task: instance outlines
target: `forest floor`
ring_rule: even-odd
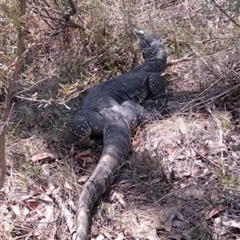
[[[239,62],[240,18],[234,9],[236,5],[219,1],[180,1],[144,1],[140,3],[129,1],[89,1],[78,3],[78,16],[73,19],[79,25],[84,25],[83,29],[54,30],[49,26],[54,24],[53,19],[44,19],[42,14],[47,8],[43,5],[34,5],[28,16],[31,21],[27,26],[29,51],[26,57],[23,71],[17,83],[8,128],[6,152],[7,156],[7,175],[4,187],[0,192],[0,239],[70,239],[74,227],[77,202],[82,187],[96,166],[102,150],[102,140],[96,140],[94,147],[85,149],[80,146],[71,129],[71,116],[80,106],[82,100],[90,88],[99,82],[120,74],[141,63],[142,59],[130,29],[131,25],[159,34],[168,51],[169,65],[164,73],[168,98],[168,105],[158,120],[138,126],[132,137],[132,149],[127,160],[112,186],[95,205],[92,215],[90,239],[102,239],[197,240],[221,240],[240,239],[240,91]],[[12,52],[13,32],[8,32],[6,37],[7,51]],[[3,13],[2,20],[8,19]]]

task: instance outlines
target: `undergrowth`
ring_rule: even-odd
[[[239,118],[240,114],[239,47],[239,1],[192,0],[186,1],[133,1],[90,0],[75,2],[77,11],[67,25],[62,16],[69,10],[68,1],[28,1],[26,18],[24,65],[16,85],[8,127],[7,150],[7,168],[8,174],[4,188],[0,193],[1,210],[0,215],[0,236],[4,239],[24,239],[38,237],[42,239],[69,239],[70,235],[61,211],[56,204],[55,194],[59,194],[65,201],[71,212],[75,214],[75,205],[83,184],[95,166],[101,148],[90,149],[84,163],[75,159],[75,154],[87,149],[78,148],[77,140],[71,132],[71,116],[80,106],[82,100],[92,86],[100,82],[125,72],[141,63],[142,58],[130,29],[135,27],[158,34],[167,47],[169,58],[169,65],[164,75],[167,87],[168,105],[163,119],[148,125],[154,128],[159,126],[155,132],[148,130],[153,136],[136,134],[135,138],[140,139],[140,146],[145,145],[149,146],[142,153],[137,147],[111,190],[101,200],[93,218],[92,237],[102,239],[101,235],[109,239],[137,239],[149,237],[155,216],[163,215],[161,207],[171,208],[176,205],[186,218],[175,222],[174,231],[165,231],[167,227],[162,223],[154,229],[154,234],[162,239],[236,239],[240,236],[229,228],[220,228],[217,222],[226,220],[219,210],[211,220],[205,218],[206,210],[216,210],[219,205],[224,204],[229,208],[225,211],[234,219],[238,210],[239,184]],[[6,87],[13,70],[16,53],[18,18],[18,1],[0,1],[0,20],[2,25],[0,35],[0,101],[2,110],[6,94]],[[44,173],[43,164],[50,170],[49,174]],[[156,147],[167,141],[160,150]],[[211,144],[203,141],[211,139]],[[200,168],[194,172],[196,166]]]

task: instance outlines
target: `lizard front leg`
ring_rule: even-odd
[[[156,99],[156,110],[160,113],[167,104],[167,99],[165,93],[165,85],[161,75],[156,73],[153,73],[149,75],[149,77],[148,82],[150,91],[153,99]]]
[[[73,121],[73,128],[74,132],[79,138],[81,143],[85,146],[87,146],[90,142],[90,136],[93,135],[98,136],[102,136],[103,134],[103,120],[101,116],[96,112],[89,110],[85,109],[81,109],[74,114]]]

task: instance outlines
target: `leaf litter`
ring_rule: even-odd
[[[149,1],[146,8],[139,7],[138,24],[145,24],[146,13],[153,23],[149,28],[162,33],[172,59],[181,55],[189,56],[189,47],[191,61],[181,62],[167,69],[166,76],[170,82],[168,88],[169,102],[167,111],[171,117],[161,117],[159,121],[152,122],[138,128],[133,139],[131,155],[110,190],[100,200],[93,213],[91,239],[180,239],[217,239],[226,240],[239,237],[239,214],[240,210],[239,193],[239,161],[240,157],[239,144],[240,140],[239,119],[233,116],[239,114],[239,96],[229,102],[226,95],[231,97],[231,92],[227,93],[230,80],[236,87],[239,82],[239,73],[225,63],[231,58],[232,63],[238,63],[239,50],[232,39],[233,46],[227,54],[221,48],[225,49],[226,37],[219,25],[227,23],[226,19],[214,11],[207,12],[197,1],[174,1],[170,3],[163,2],[160,7],[162,11],[160,18],[155,16],[151,8],[155,3]],[[72,145],[63,151],[61,143],[69,131],[69,126],[65,128],[63,122],[70,117],[65,106],[63,112],[55,105],[53,110],[50,102],[43,102],[35,108],[34,100],[29,108],[29,100],[14,103],[13,116],[19,115],[22,122],[27,122],[17,137],[9,133],[7,150],[8,160],[8,174],[6,184],[0,194],[0,238],[7,239],[69,239],[74,231],[74,217],[76,213],[76,202],[82,187],[94,168],[99,157],[99,150],[94,149],[81,151],[75,154],[75,149]],[[77,86],[66,85],[53,79],[44,81],[36,88],[28,92],[30,96],[37,92],[39,97],[46,98],[46,91],[65,99]],[[94,62],[96,51],[94,57],[90,56],[85,68],[85,73],[90,72],[99,76],[92,77],[86,76],[89,86],[106,75]],[[49,68],[55,69],[45,55],[39,62],[45,62],[47,66],[38,68],[47,72]],[[211,31],[217,28],[216,39],[207,39],[214,34],[205,27],[210,21],[213,25]],[[82,44],[81,40],[74,34],[72,45]],[[201,36],[201,27],[197,21],[202,21],[207,36]],[[191,31],[195,30],[196,19],[199,32],[194,39]],[[75,109],[79,104],[79,100],[74,98],[74,103],[67,103]],[[203,45],[207,53],[200,54],[202,49],[196,49],[198,45]],[[49,137],[57,128],[59,132],[49,141]],[[94,47],[86,45],[89,55]],[[188,34],[188,30],[191,35],[189,40],[182,34]],[[117,21],[114,27],[116,30],[120,20],[116,17]],[[90,35],[88,44],[95,41]],[[210,91],[220,88],[219,94]],[[126,54],[122,60],[126,66]],[[106,26],[106,30],[111,30],[111,26]],[[177,29],[187,29],[186,33]],[[108,75],[116,72],[108,70]],[[51,150],[52,144],[57,151]],[[214,108],[214,104],[218,107],[221,111]],[[17,129],[19,118],[14,128]],[[51,61],[57,65],[59,61]],[[79,82],[79,74],[75,80]],[[80,54],[86,57],[80,49]],[[208,82],[215,88],[209,87]],[[33,16],[32,21],[37,22]],[[231,25],[231,31],[235,27]],[[42,38],[42,44],[46,44]],[[209,45],[213,52],[209,51]]]

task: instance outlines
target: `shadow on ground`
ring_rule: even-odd
[[[211,79],[216,82],[216,89],[211,88],[212,82],[204,83],[204,90],[195,91],[183,83],[190,80],[185,78],[181,86],[182,92],[179,92],[178,82],[172,82],[175,68],[169,68],[165,77],[171,76],[168,88],[169,102],[165,115],[154,122],[150,122],[138,128],[133,138],[133,151],[111,189],[100,199],[94,211],[91,232],[92,238],[123,239],[237,239],[239,232],[239,166],[240,152],[239,143],[239,87],[236,83],[238,79],[236,73],[231,84],[223,79],[221,85],[216,77]],[[76,209],[76,203],[82,186],[95,167],[101,151],[101,142],[96,142],[95,147],[90,149],[81,148],[71,130],[71,119],[73,114],[79,107],[82,100],[86,93],[83,86],[76,86],[77,90],[73,93],[63,89],[60,77],[41,81],[27,90],[17,89],[17,95],[14,99],[9,125],[10,130],[7,141],[8,173],[5,189],[1,194],[2,209],[0,218],[3,219],[0,232],[7,232],[3,239],[20,238],[37,236],[41,239],[57,239],[70,238],[69,230],[64,217],[62,208],[57,203],[55,195],[59,195],[74,218]],[[205,71],[205,78],[209,77]]]

